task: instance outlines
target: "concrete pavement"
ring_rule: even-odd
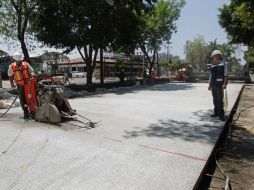
[[[223,126],[223,122],[215,118],[210,118],[212,103],[212,98],[206,84],[173,83],[145,88],[132,89],[105,94],[99,94],[92,96],[70,100],[72,106],[81,114],[94,121],[101,121],[100,125],[94,129],[78,128],[73,123],[64,123],[61,127],[30,121],[24,121],[20,119],[21,113],[20,108],[13,109],[0,123],[0,189],[111,189],[192,189],[209,155]],[[241,84],[230,84],[228,89],[229,103],[229,110],[233,105],[241,88]]]

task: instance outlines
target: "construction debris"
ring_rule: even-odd
[[[0,109],[6,109],[10,107],[14,100],[16,96],[17,95],[12,94],[8,92],[2,92],[4,93],[0,93]],[[19,101],[16,101],[13,105],[13,107],[19,107],[20,105]]]

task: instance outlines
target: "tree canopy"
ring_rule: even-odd
[[[219,16],[219,23],[226,31],[232,43],[243,43],[246,45],[253,46],[254,44],[254,1],[252,0],[231,0],[229,4],[228,5],[224,5],[218,10],[220,11]]]
[[[208,60],[207,59],[208,54],[209,50],[208,44],[207,44],[202,36],[198,36],[192,41],[187,41],[184,49],[185,49],[186,58],[186,62],[190,64],[197,70],[205,70],[206,65]]]
[[[36,35],[39,40],[48,45],[58,48],[67,48],[70,50],[77,48],[80,54],[86,63],[87,73],[87,84],[92,84],[92,74],[96,65],[96,59],[99,49],[113,48],[111,49],[122,47],[122,50],[127,52],[134,51],[138,35],[139,15],[143,12],[149,11],[153,5],[153,1],[146,1],[138,0],[134,1],[130,0],[119,1],[107,0],[99,0],[95,1],[85,0],[64,0],[60,1],[42,0],[38,0],[38,10],[37,15],[34,19],[33,24],[33,28],[36,32]]]
[[[142,24],[140,29],[141,35],[138,41],[138,45],[146,57],[150,64],[150,72],[153,67],[155,59],[155,54],[160,50],[160,46],[164,43],[168,43],[171,39],[173,33],[176,32],[176,20],[179,18],[181,10],[185,4],[185,0],[159,0],[155,5],[153,9],[149,12],[143,12],[141,19],[143,24]],[[151,58],[149,52],[151,52]]]
[[[250,67],[254,67],[253,54],[254,56],[254,1],[252,0],[231,0],[229,4],[228,5],[224,5],[220,8],[219,21],[220,25],[225,29],[231,41],[231,43],[242,44],[240,43],[247,45],[248,49],[245,53],[244,57],[246,60],[250,65]]]
[[[186,59],[187,63],[191,64],[194,68],[194,69],[199,71],[202,70],[206,70],[206,65],[211,61],[210,58],[212,51],[216,49],[221,50],[223,59],[227,62],[229,71],[230,70],[238,70],[240,67],[240,60],[235,57],[235,55],[237,48],[236,46],[229,43],[223,43],[221,44],[217,43],[217,40],[211,41],[209,43],[205,42],[204,38],[202,36],[198,36],[198,37],[193,40],[195,41],[190,41],[186,42],[185,49]]]

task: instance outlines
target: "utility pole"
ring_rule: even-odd
[[[186,44],[186,56],[185,61],[187,64],[187,58],[189,46],[189,41],[187,39]]]
[[[169,60],[169,43],[167,43],[167,63]]]

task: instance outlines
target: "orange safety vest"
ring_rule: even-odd
[[[30,81],[31,73],[30,75],[28,64],[27,62],[22,62],[22,65],[20,66],[18,66],[14,63],[11,64],[12,69],[14,73],[14,77],[17,84],[20,85],[24,85],[25,83],[29,83]]]

